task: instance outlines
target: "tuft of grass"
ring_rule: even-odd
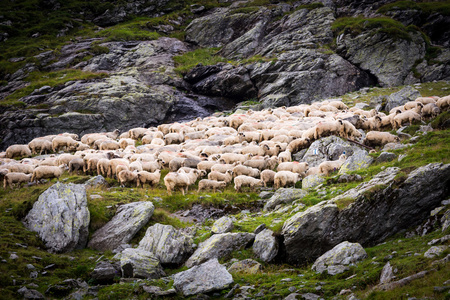
[[[396,1],[396,2],[383,5],[377,11],[384,14],[391,11],[404,10],[417,10],[426,15],[430,15],[436,13],[447,16],[450,15],[450,3],[447,1],[436,1],[424,2],[420,3],[413,1]]]
[[[217,55],[219,48],[200,48],[193,51],[185,53],[179,56],[174,56],[173,58],[176,65],[175,72],[181,75],[184,75],[189,72],[189,71],[200,63],[204,65],[212,65],[216,64],[220,62],[227,62],[227,59],[223,57]]]

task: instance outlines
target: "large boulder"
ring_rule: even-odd
[[[90,220],[90,214],[87,205],[86,190],[84,185],[72,184],[64,184],[58,181],[39,196],[38,200],[23,221],[25,226],[30,230],[37,232],[40,238],[42,239],[49,251],[57,253],[66,252],[85,247],[88,237],[88,228]]]
[[[255,240],[253,244],[252,249],[255,255],[260,259],[265,262],[269,262],[273,260],[276,256],[278,254],[279,246],[277,238],[274,236],[274,232],[269,229],[265,229],[256,235]]]
[[[406,102],[413,101],[417,98],[421,96],[421,94],[417,90],[410,86],[407,86],[397,92],[393,93],[387,97],[387,103],[386,101],[385,111],[389,112],[392,108],[399,106],[403,106]]]
[[[307,195],[307,192],[301,189],[289,188],[279,188],[275,193],[266,203],[264,206],[265,211],[269,210],[273,210],[277,205],[282,204],[289,204],[296,200],[297,200],[301,199]]]
[[[186,261],[185,265],[189,268],[202,263],[213,258],[220,258],[225,256],[236,250],[241,249],[245,247],[255,239],[255,235],[251,233],[243,233],[233,233],[215,234],[205,241],[201,243],[197,249],[191,257]]]
[[[193,251],[193,241],[192,237],[186,234],[170,225],[155,224],[147,229],[145,236],[140,242],[138,248],[148,251],[154,254],[156,258],[158,258],[161,264],[182,264]]]
[[[154,205],[148,201],[143,202],[136,202],[122,205],[118,208],[115,216],[105,225],[94,233],[88,245],[90,248],[102,251],[109,250],[114,250],[122,244],[127,244],[134,236],[150,219],[154,211]]]
[[[339,170],[339,174],[342,174],[367,168],[373,161],[373,157],[369,156],[367,151],[363,150],[359,150],[349,157],[346,160]]]
[[[174,280],[174,288],[185,296],[187,296],[215,291],[224,289],[230,286],[233,282],[232,275],[227,271],[225,267],[220,264],[216,258],[213,258],[202,264],[197,266],[195,266],[188,270],[175,274],[173,278]]]
[[[122,276],[126,278],[138,278],[153,279],[157,279],[165,275],[165,274],[158,259],[150,252],[140,249],[126,248],[121,254],[120,260],[120,264],[122,272]]]
[[[367,253],[360,244],[356,243],[351,243],[347,241],[344,241],[322,255],[316,260],[311,269],[319,273],[326,272],[331,275],[335,275],[343,272],[347,270],[349,265],[353,265],[358,262],[366,258],[367,258]]]
[[[356,188],[349,191],[328,201],[321,202],[303,212],[299,212],[284,223],[282,233],[288,262],[295,264],[311,261],[341,242],[348,240],[357,242],[364,246],[371,246],[383,241],[388,237],[402,230],[419,224],[429,217],[430,211],[440,204],[450,192],[450,164],[433,163],[419,168],[409,174],[406,180],[394,179],[399,168],[388,168],[370,181],[361,184]],[[351,205],[342,205],[346,203]]]

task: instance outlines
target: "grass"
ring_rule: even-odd
[[[417,10],[427,15],[430,15],[434,13],[438,13],[446,16],[450,15],[450,4],[446,1],[424,1],[420,3],[413,1],[399,1],[384,5],[378,9],[378,12],[384,14],[391,11],[404,10],[408,10],[412,9]]]

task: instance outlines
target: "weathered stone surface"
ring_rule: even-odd
[[[367,151],[363,150],[359,150],[354,153],[349,157],[347,159],[341,167],[338,174],[342,174],[367,168],[373,161],[373,157],[369,156]]]
[[[389,262],[388,261],[384,267],[383,268],[380,277],[380,284],[389,283],[387,282],[393,281],[391,280],[395,278],[393,271],[393,269]]]
[[[357,243],[351,243],[346,241],[337,245],[332,249],[328,251],[319,257],[315,262],[312,267],[312,269],[319,273],[322,273],[326,271],[331,275],[335,275],[344,272],[346,268],[350,265],[352,265],[366,258],[367,258],[367,254],[361,245]]]
[[[211,232],[214,234],[218,234],[230,232],[233,228],[234,227],[233,222],[233,221],[230,217],[226,216],[225,216],[215,221],[211,229]]]
[[[433,246],[424,253],[424,257],[429,258],[433,258],[438,256],[442,254],[448,247],[446,246]]]
[[[120,264],[122,272],[122,276],[126,278],[136,278],[157,279],[165,275],[165,274],[158,259],[150,252],[140,249],[126,248],[121,254],[120,260]]]
[[[388,113],[392,108],[404,105],[406,102],[413,101],[417,98],[421,96],[419,92],[411,86],[407,86],[401,90],[397,92],[393,93],[387,97],[387,102],[385,108],[385,109]]]
[[[95,267],[91,274],[90,273],[91,278],[100,283],[111,283],[113,282],[115,277],[120,277],[121,275],[120,266],[112,264],[112,263],[105,261],[100,261]]]
[[[255,240],[252,247],[253,251],[258,258],[265,262],[270,262],[275,258],[278,253],[279,246],[276,238],[273,231],[269,229],[265,229],[256,235]]]
[[[225,233],[223,234],[216,234],[212,236],[208,239],[200,244],[198,248],[185,264],[188,268],[202,263],[210,259],[215,258],[220,258],[234,251],[245,247],[255,239],[255,235],[251,233]]]
[[[324,176],[317,174],[311,174],[313,175],[309,175],[302,179],[302,189],[306,190],[309,189],[313,188],[323,183],[325,180]]]
[[[443,215],[440,221],[441,221],[442,227],[442,231],[444,232],[450,225],[450,209],[448,209]]]
[[[233,283],[232,275],[227,271],[225,267],[220,264],[216,258],[213,258],[202,264],[191,268],[191,269],[178,273],[174,275],[174,288],[185,296],[192,295],[225,289]]]
[[[70,184],[65,184],[58,182],[40,195],[37,202],[33,206],[33,207],[24,220],[24,225],[30,230],[37,232],[39,236],[44,242],[49,251],[54,252],[68,252],[75,249],[84,248],[87,242],[90,217],[89,211],[87,207],[86,191],[84,185]]]
[[[110,186],[102,175],[98,175],[86,181],[84,184],[85,185],[87,189],[92,188],[107,188]]]
[[[87,288],[88,286],[86,282],[84,282],[80,279],[74,280],[76,279],[67,279],[55,284],[48,287],[48,288],[45,292],[46,295],[57,296],[57,297],[66,296],[74,289],[77,288]]]
[[[158,258],[161,264],[182,264],[193,251],[193,238],[170,225],[155,224],[147,229],[145,236],[140,242],[138,248],[148,251],[154,254],[156,258]]]
[[[394,188],[392,183],[399,168],[388,168],[370,181],[361,184],[357,187],[331,200],[320,203],[302,212],[298,213],[286,221],[282,230],[287,258],[290,263],[302,263],[310,261],[343,241],[350,240],[357,242],[365,246],[370,246],[381,242],[386,238],[396,233],[400,230],[409,228],[422,222],[427,219],[431,210],[436,207],[449,191],[450,175],[450,164],[445,165],[437,163],[421,167],[410,173],[406,180]],[[347,202],[348,198],[355,200],[352,204],[340,211],[335,203],[343,199]]]
[[[23,296],[24,299],[45,299],[45,298],[41,293],[34,289],[29,289],[26,287],[22,287],[16,292]]]
[[[301,189],[289,188],[281,188],[277,190],[276,190],[275,194],[268,200],[264,206],[265,211],[269,210],[273,210],[277,205],[282,204],[289,204],[296,200],[297,200],[301,199],[307,195],[307,192]]]
[[[388,162],[394,160],[397,156],[396,154],[389,152],[383,152],[377,157],[376,162],[379,163]]]
[[[134,236],[150,219],[154,211],[154,206],[151,202],[147,201],[145,202],[136,202],[122,205],[118,208],[115,216],[105,225],[94,233],[88,245],[91,248],[102,251],[109,250],[113,250],[122,244],[128,243]]]
[[[256,261],[251,259],[244,259],[246,260],[239,261],[232,264],[228,270],[228,272],[233,273],[255,274],[256,274],[262,270],[262,265]]]

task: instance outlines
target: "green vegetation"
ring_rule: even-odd
[[[412,9],[417,10],[427,15],[430,15],[434,13],[438,13],[446,16],[450,15],[450,3],[447,1],[424,1],[420,3],[413,1],[399,1],[384,5],[378,9],[378,13],[386,13],[391,11],[404,10],[410,10]]]

